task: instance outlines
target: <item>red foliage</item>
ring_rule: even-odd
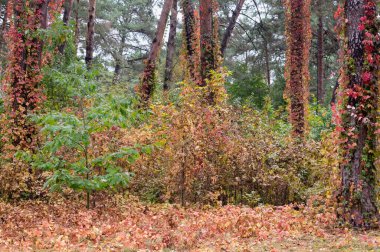
[[[337,131],[340,135],[341,157],[342,182],[340,194],[338,198],[340,205],[338,209],[338,215],[344,220],[356,226],[378,226],[378,214],[374,202],[375,170],[375,160],[377,124],[377,114],[379,87],[378,89],[380,57],[378,36],[378,28],[376,14],[376,5],[374,0],[366,0],[359,2],[347,0],[344,11],[339,7],[336,16],[338,20],[337,31],[341,36],[341,50],[340,54],[342,65],[340,83],[340,98],[335,117],[340,119],[337,123]],[[357,15],[364,15],[358,19]]]
[[[290,121],[293,126],[294,135],[303,136],[306,130],[306,120],[309,80],[309,70],[308,66],[309,62],[309,55],[311,39],[310,16],[310,0],[305,1],[301,0],[286,0],[284,2],[286,10],[286,32],[287,46],[285,71],[286,85],[285,97],[289,99],[289,109]]]
[[[59,250],[85,250],[90,247],[95,250],[146,249],[150,251],[161,251],[166,248],[182,251],[197,250],[203,251],[208,247],[218,250],[239,251],[243,248],[249,248],[263,241],[281,241],[286,238],[301,237],[306,234],[318,237],[328,237],[327,228],[331,227],[334,222],[334,215],[328,211],[300,206],[298,211],[294,210],[293,206],[252,208],[231,206],[210,209],[182,208],[175,205],[167,205],[145,206],[139,203],[131,201],[123,202],[123,206],[103,207],[99,206],[93,210],[86,210],[77,202],[58,201],[49,205],[38,202],[21,203],[18,207],[0,203],[0,249],[42,250],[46,249]]]
[[[14,6],[14,18],[11,22],[7,37],[9,51],[7,72],[3,82],[4,86],[4,90],[7,95],[5,102],[8,120],[8,130],[5,135],[8,143],[23,149],[28,148],[33,148],[36,143],[34,137],[36,133],[36,129],[32,123],[30,123],[27,117],[37,109],[43,98],[39,85],[42,78],[40,70],[41,66],[40,62],[41,42],[38,38],[37,32],[42,23],[42,13],[43,1],[32,2],[28,1],[24,5],[24,1],[18,0],[13,0],[9,2],[8,11],[11,12]]]

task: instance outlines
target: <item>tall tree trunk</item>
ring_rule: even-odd
[[[75,35],[74,33],[75,53],[77,54],[79,44],[80,28],[79,12],[80,0],[76,0],[75,15]]]
[[[303,137],[306,129],[306,116],[308,96],[309,76],[309,71],[308,67],[311,31],[310,30],[310,0],[285,0],[286,14],[286,30],[287,46],[285,71],[286,75],[286,90],[285,95],[289,100],[290,104],[289,109],[289,115],[293,130],[293,134],[297,136]]]
[[[209,80],[211,76],[211,72],[217,70],[219,66],[220,50],[218,34],[218,19],[216,15],[217,13],[217,4],[216,0],[200,0],[200,34],[201,56],[201,79],[200,86],[204,87],[207,86],[207,80]],[[215,92],[212,87],[208,90],[205,98],[208,104],[214,105],[215,101]]]
[[[343,47],[345,51],[344,67],[342,72],[348,74],[341,79],[342,95],[341,120],[342,124],[339,128],[340,133],[340,140],[344,158],[340,166],[342,176],[340,197],[338,199],[340,206],[337,216],[356,227],[366,227],[379,226],[379,216],[376,204],[376,165],[376,127],[378,120],[378,106],[379,86],[378,88],[380,57],[380,42],[376,40],[379,30],[376,15],[376,0],[346,0],[344,8],[344,19],[345,25]]]
[[[199,20],[198,13],[195,11],[194,6],[191,0],[183,0],[182,2],[184,26],[183,32],[185,52],[185,58],[187,74],[190,80],[200,86],[201,81],[200,72],[200,41]]]
[[[178,10],[177,12],[178,4],[178,0],[173,0],[173,5],[171,11],[170,24],[170,28],[168,40],[167,45],[167,52],[166,61],[165,72],[164,83],[163,87],[165,91],[169,89],[172,81],[173,69],[173,60],[176,48],[176,42],[177,22]]]
[[[118,52],[116,56],[115,54],[115,65],[114,76],[112,82],[113,86],[114,85],[118,83],[120,79],[120,75],[122,67],[122,61],[123,53],[126,41],[126,34],[122,34],[120,46]]]
[[[63,23],[66,26],[68,26],[69,21],[71,14],[74,0],[65,0],[64,6]],[[64,41],[59,47],[59,51],[62,55],[63,54],[66,46],[66,41]]]
[[[87,68],[91,68],[93,59],[94,47],[94,36],[95,32],[96,4],[96,0],[89,0],[88,17],[87,31],[86,44],[86,53],[85,60],[87,67]]]
[[[145,106],[147,104],[153,93],[155,86],[155,79],[156,61],[160,51],[162,44],[164,34],[170,11],[173,4],[173,0],[165,0],[157,27],[157,31],[151,47],[150,51],[143,74],[141,80],[140,88],[139,92],[141,101]]]
[[[319,0],[318,5],[318,22],[317,43],[317,100],[319,105],[323,105],[324,101],[324,96],[325,92],[324,85],[324,65],[323,61],[324,55],[324,40],[323,19],[323,11],[322,13],[323,0]]]
[[[215,53],[216,42],[214,36],[214,24],[215,4],[214,0],[200,0],[200,31],[201,35],[200,39],[201,49],[201,75],[202,79],[201,86],[206,86],[206,79],[208,79],[211,70],[216,70],[217,59],[217,55]]]
[[[225,50],[227,47],[227,45],[230,38],[234,29],[238,18],[242,9],[245,0],[238,0],[237,4],[230,21],[222,40],[221,47],[221,53],[223,57],[224,55]]]

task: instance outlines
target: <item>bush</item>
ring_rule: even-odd
[[[241,203],[255,205],[262,203],[279,205],[306,200],[310,192],[316,193],[327,189],[327,185],[321,180],[334,164],[327,162],[322,149],[331,148],[311,139],[299,140],[290,136],[290,126],[282,120],[277,118],[277,114],[268,102],[263,111],[259,112],[250,108],[233,107],[224,102],[224,94],[218,90],[219,100],[215,106],[207,106],[203,99],[204,88],[195,87],[185,83],[178,104],[163,105],[159,104],[152,106],[153,113],[144,129],[136,129],[126,138],[132,143],[136,138],[147,144],[161,140],[164,144],[162,148],[155,151],[153,155],[143,157],[132,168],[136,175],[131,185],[131,190],[147,200],[188,203],[215,204],[219,202],[225,203]],[[211,86],[217,86],[222,78],[216,75]],[[326,151],[329,155],[334,152]]]

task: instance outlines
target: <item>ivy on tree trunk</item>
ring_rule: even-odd
[[[183,18],[184,27],[183,32],[184,55],[184,59],[187,78],[192,82],[200,86],[201,79],[200,74],[200,40],[199,17],[199,13],[195,9],[192,0],[182,0]]]
[[[309,80],[309,55],[311,35],[310,22],[310,0],[285,0],[286,24],[286,37],[287,45],[285,70],[286,84],[285,96],[289,102],[289,115],[293,130],[294,135],[303,137],[306,130],[306,120]]]
[[[378,227],[379,221],[378,210],[376,204],[376,169],[375,165],[376,157],[377,125],[378,115],[379,81],[380,49],[379,25],[376,15],[376,0],[346,0],[343,9],[340,5],[335,17],[340,17],[338,24],[340,29],[342,50],[341,55],[343,66],[341,70],[339,104],[336,128],[340,135],[340,140],[342,159],[340,164],[341,174],[341,186],[338,198],[339,206],[337,210],[338,217],[355,227]]]

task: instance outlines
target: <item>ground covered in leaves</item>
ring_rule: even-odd
[[[132,200],[111,204],[99,205],[89,211],[78,202],[60,200],[54,203],[38,202],[21,202],[17,206],[6,203],[0,203],[0,251],[161,251],[374,251],[380,248],[380,233],[375,231],[369,233],[352,231],[335,227],[333,214],[325,210],[325,206],[313,207],[284,206],[280,207],[266,206],[253,208],[236,206],[214,207],[198,207],[184,208],[174,205],[144,205]]]

